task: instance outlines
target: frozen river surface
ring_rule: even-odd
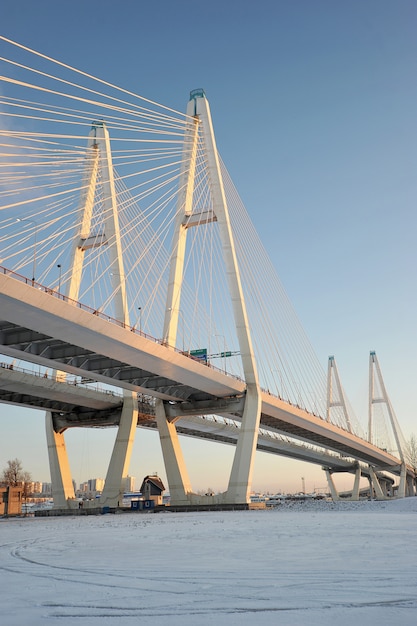
[[[417,501],[415,497],[393,502],[346,503],[310,502],[283,505],[277,509],[262,511],[196,513],[129,513],[91,517],[0,519],[0,582],[1,596],[0,623],[5,626],[45,625],[146,624],[177,626],[271,624],[283,626],[386,626],[415,626],[417,622]]]

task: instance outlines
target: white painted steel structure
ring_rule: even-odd
[[[88,140],[86,164],[79,205],[78,230],[73,242],[65,294],[22,277],[4,268],[0,269],[0,326],[1,350],[4,355],[52,368],[55,372],[55,380],[38,381],[0,368],[0,385],[3,391],[13,394],[17,383],[27,390],[20,402],[27,405],[31,396],[41,398],[47,412],[46,427],[55,506],[66,506],[74,497],[63,431],[72,425],[117,425],[118,432],[100,505],[116,507],[121,500],[123,479],[127,474],[136,425],[158,426],[172,502],[176,504],[204,503],[204,498],[193,493],[178,438],[179,433],[207,437],[235,444],[236,449],[227,491],[209,499],[209,503],[240,504],[249,502],[255,450],[259,449],[318,462],[325,466],[331,492],[337,497],[331,475],[335,471],[355,471],[354,497],[359,497],[359,479],[362,474],[369,476],[379,497],[384,496],[376,471],[384,470],[400,475],[400,496],[410,492],[410,470],[405,464],[397,427],[379,369],[377,373],[383,397],[375,398],[371,381],[370,424],[373,403],[386,402],[400,454],[399,458],[355,434],[333,356],[329,359],[327,405],[327,416],[323,418],[283,398],[282,363],[279,370],[281,394],[277,396],[261,390],[253,342],[223,177],[208,102],[202,90],[195,90],[191,95],[186,114],[177,204],[161,341],[142,334],[142,306],[138,307],[140,315],[140,333],[129,319],[125,272],[117,196],[109,134],[105,122],[94,122]],[[218,229],[234,326],[243,376],[237,378],[199,361],[176,349],[182,307],[188,236],[191,228],[198,229],[215,223]],[[107,271],[111,277],[114,318],[79,302],[86,252],[96,249],[106,250],[108,257]],[[68,373],[121,387],[124,398],[106,398],[80,387],[62,386]],[[204,164],[210,204],[194,206],[198,189],[198,157]],[[155,414],[141,419],[136,393],[155,397]],[[216,423],[202,417],[211,414],[224,415],[240,422],[237,430],[224,423],[220,435]],[[286,445],[273,437],[277,433],[314,446],[308,450],[295,443]],[[94,212],[100,187],[103,221],[98,232]],[[341,409],[345,428],[332,422],[331,413],[335,407]],[[40,234],[36,223],[34,261]],[[62,410],[46,405],[54,399]]]

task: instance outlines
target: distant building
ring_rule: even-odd
[[[14,487],[10,486],[0,486],[0,515],[20,515],[22,511],[22,494],[23,490],[22,485]]]
[[[89,479],[88,482],[88,491],[91,492],[102,492],[104,487],[105,480],[101,478],[95,478],[93,479]]]
[[[161,480],[158,476],[154,475],[155,476],[146,476],[143,481],[140,490],[143,495],[144,500],[153,500],[156,505],[161,505],[163,498],[163,492],[165,488]]]
[[[135,477],[129,475],[124,478],[123,479],[122,486],[123,484],[123,490],[126,492],[134,492],[135,490]]]

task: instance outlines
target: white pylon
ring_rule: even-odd
[[[374,351],[370,352],[369,367],[369,408],[368,441],[373,444],[373,409],[375,404],[382,403],[386,406],[391,425],[401,462],[405,462],[404,452],[402,443],[403,437],[396,419],[394,411],[386,390],[376,353]],[[376,396],[376,389],[379,389],[380,395]],[[376,385],[376,380],[379,384]]]
[[[328,422],[331,422],[331,409],[334,407],[341,407],[348,431],[352,433],[352,428],[346,402],[345,394],[341,384],[337,366],[334,356],[329,356],[328,365],[327,394],[327,411],[326,418]],[[337,394],[334,393],[334,382],[336,386]]]
[[[109,259],[109,272],[114,295],[115,318],[129,326],[124,268],[110,142],[109,134],[104,122],[95,122],[90,132],[87,149],[87,160],[79,213],[80,228],[73,242],[66,295],[76,301],[79,296],[85,252],[89,249],[107,245]],[[128,471],[137,423],[137,400],[134,392],[123,390],[124,402],[117,434],[100,503],[104,503],[109,506],[116,506],[121,502],[123,490],[122,482]],[[52,480],[55,485],[54,506],[55,500],[61,504],[74,497],[68,487],[72,482],[63,434],[57,435],[53,430],[53,420],[46,415],[46,424]],[[102,204],[104,219],[102,232],[93,236],[91,232],[98,173],[101,169]]]
[[[75,498],[75,495],[65,442],[63,433],[57,433],[54,429],[52,412],[46,412],[45,417],[45,423],[47,442],[50,471],[54,508],[59,509],[66,508],[69,502]]]
[[[339,494],[333,480],[332,474],[329,468],[323,468],[325,472],[326,477],[328,484],[329,490],[333,501],[336,501],[340,500]]]
[[[223,254],[246,385],[246,395],[239,438],[237,444],[227,491],[223,495],[223,503],[249,503],[254,460],[258,435],[260,417],[261,395],[252,343],[228,210],[209,106],[203,90],[199,89],[191,92],[186,114],[190,120],[186,131],[183,156],[183,165],[180,187],[182,194],[179,199],[178,215],[175,227],[163,336],[168,345],[175,346],[179,317],[187,232],[188,228],[199,224],[217,221]],[[166,467],[168,483],[175,482],[180,504],[185,497],[192,501],[191,489],[181,451],[175,440],[176,434],[172,424],[169,429],[163,427],[163,437],[161,432],[161,443]],[[198,131],[204,141],[206,164],[213,209],[193,221],[192,216],[195,164],[197,149]],[[162,429],[164,418],[162,405],[156,413]]]
[[[369,397],[368,414],[369,418],[368,423],[368,441],[373,444],[373,409],[375,404],[382,403],[386,406],[391,426],[394,436],[401,463],[400,481],[398,489],[398,497],[405,497],[406,493],[406,487],[407,475],[406,464],[402,442],[403,438],[399,425],[396,419],[394,411],[386,389],[377,357],[375,351],[371,351],[369,361]],[[379,389],[381,395],[376,395],[376,389]]]

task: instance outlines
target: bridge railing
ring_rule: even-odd
[[[174,346],[169,345],[165,340],[158,339],[136,327],[125,323],[99,310],[67,296],[34,280],[20,274],[3,266],[0,266],[0,273],[7,275],[36,289],[44,292],[60,300],[62,300],[72,305],[111,323],[128,330],[160,345],[163,345],[188,358],[238,380],[243,380],[238,376],[228,373],[209,362],[205,362],[182,350]]]
[[[113,396],[119,395],[114,391],[100,388],[101,383],[92,379],[90,383],[87,383],[78,377],[66,375],[65,380],[57,380],[56,375],[48,371],[48,367],[43,371],[21,367],[20,365],[16,366],[14,362],[4,362],[0,362],[0,368],[17,372],[44,379],[66,384],[67,385],[79,387],[83,387],[87,389],[91,389],[91,383],[96,384],[96,389]]]

